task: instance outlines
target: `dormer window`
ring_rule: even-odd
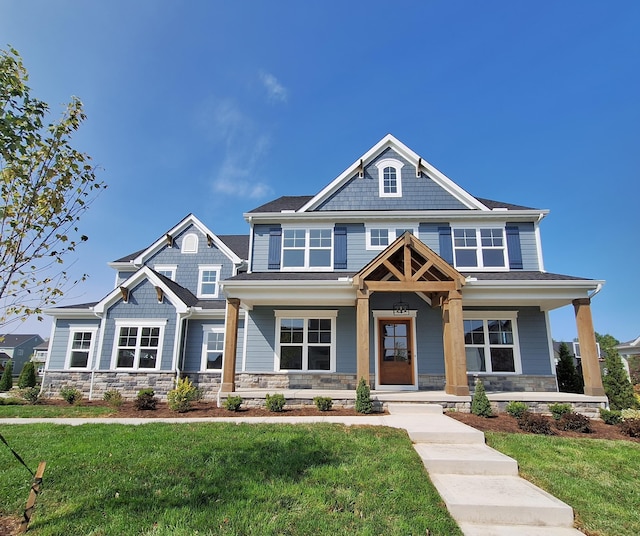
[[[198,235],[194,233],[190,233],[185,235],[182,241],[181,253],[194,254],[198,252]]]
[[[402,192],[401,169],[403,167],[403,163],[395,159],[383,159],[375,164],[378,170],[379,176],[379,197],[402,197]]]

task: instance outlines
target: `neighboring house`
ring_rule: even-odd
[[[30,360],[34,352],[34,348],[45,341],[38,334],[22,334],[18,335],[12,334],[0,334],[0,363],[4,368],[10,359],[13,363],[13,374],[18,375],[21,371],[25,363]]]
[[[629,362],[630,358],[635,357],[640,357],[640,337],[626,342],[621,343],[615,347],[619,354],[623,360],[623,364],[628,375],[630,375],[630,367]]]
[[[580,345],[578,341],[554,341],[553,343],[554,359],[557,365],[559,358],[560,345],[564,343],[569,350],[570,355],[574,356],[574,365],[579,366],[581,362]],[[596,341],[596,350],[599,363],[603,360],[600,350],[600,345]]]
[[[34,354],[31,359],[35,366],[38,375],[42,375],[45,365],[48,353],[49,344],[49,340],[47,339],[40,344],[34,348]]]
[[[110,264],[117,272],[115,289],[99,302],[47,310],[55,318],[44,381],[45,391],[54,395],[65,382],[78,385],[95,397],[107,389],[120,388],[128,395],[148,385],[164,396],[179,376],[187,375],[210,396],[239,389],[353,389],[362,377],[376,390],[443,390],[452,395],[467,395],[475,377],[481,377],[489,390],[557,391],[548,311],[568,305],[574,305],[587,394],[603,395],[589,301],[604,282],[544,271],[539,224],[549,211],[474,197],[389,134],[315,195],[281,197],[244,214],[251,231],[248,237],[219,237],[190,215],[149,247]]]

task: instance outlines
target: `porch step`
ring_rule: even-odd
[[[433,404],[425,403],[421,404],[411,403],[388,403],[386,407],[389,413],[394,415],[413,414],[436,414],[440,415],[443,414],[443,406],[438,404]]]
[[[479,525],[468,523],[459,523],[459,526],[465,536],[560,536],[584,536],[584,534],[575,528],[561,527],[544,527],[516,525]]]
[[[515,460],[483,444],[436,444],[418,443],[413,446],[421,457],[426,468],[430,474],[496,475],[511,476],[518,476],[518,466]]]
[[[573,528],[573,511],[569,506],[525,480],[515,476],[486,476],[480,477],[469,475],[445,474],[432,474],[431,478],[453,517],[460,523],[510,525],[528,525]],[[520,534],[515,531],[510,534]]]

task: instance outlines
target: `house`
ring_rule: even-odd
[[[34,364],[36,371],[38,375],[42,375],[48,354],[49,344],[48,338],[34,348],[34,353],[31,360]]]
[[[628,375],[630,376],[630,363],[632,359],[636,359],[636,363],[640,356],[640,337],[636,337],[638,338],[632,340],[621,343],[615,347],[619,354],[622,358],[623,364]]]
[[[43,338],[36,334],[0,334],[0,365],[4,368],[11,359],[13,368],[13,374],[18,375],[21,371],[25,363],[30,360],[34,352],[34,348],[43,342]]]
[[[574,357],[574,365],[580,366],[581,360],[580,345],[578,341],[553,341],[554,360],[557,364],[559,359],[560,349],[560,345],[565,344],[569,351],[570,355]],[[604,358],[602,357],[600,349],[600,344],[596,341],[596,350],[599,363],[602,362]]]
[[[474,197],[390,134],[386,136],[315,195],[280,197],[244,214],[250,236],[219,237],[191,214],[148,247],[109,264],[117,271],[115,289],[98,302],[47,310],[55,318],[44,382],[46,392],[56,395],[61,385],[72,383],[95,397],[107,389],[118,388],[128,395],[147,385],[164,395],[185,374],[210,397],[243,389],[354,389],[361,377],[378,391],[431,390],[466,396],[478,376],[490,391],[558,391],[548,311],[573,305],[582,356],[586,394],[603,395],[590,307],[591,297],[601,289],[602,281],[545,272],[539,226],[549,211]]]

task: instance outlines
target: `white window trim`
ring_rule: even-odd
[[[74,370],[90,370],[98,329],[98,327],[70,326],[69,331],[69,335],[65,360],[65,369]],[[71,367],[71,356],[74,334],[81,332],[91,332],[91,340],[88,352],[87,365],[84,367]]]
[[[465,224],[451,225],[451,234],[453,258],[453,264],[456,269],[466,271],[509,271],[509,254],[506,235],[506,224],[502,223],[491,224],[485,223],[469,223]],[[504,266],[494,266],[484,267],[480,231],[482,229],[501,229],[503,237],[503,244]],[[461,229],[474,229],[476,233],[476,257],[478,262],[477,266],[458,266],[456,259],[456,249],[472,249],[470,248],[456,248],[455,243],[455,230]],[[486,249],[501,249],[492,247]]]
[[[386,158],[374,163],[378,170],[379,180],[379,197],[384,198],[402,197],[402,179],[401,170],[404,165],[401,161],[391,158]],[[384,193],[384,169],[388,167],[394,168],[396,172],[396,192],[392,193]]]
[[[202,344],[201,365],[201,371],[209,373],[217,373],[221,374],[224,366],[224,343],[225,327],[222,325],[203,325],[203,340]],[[223,357],[221,367],[220,369],[206,369],[207,361],[207,337],[209,333],[223,333],[223,344],[222,355]]]
[[[111,369],[115,370],[130,371],[147,371],[160,370],[161,366],[163,345],[164,341],[164,333],[167,321],[166,320],[132,319],[117,319],[115,322],[115,329],[112,354]],[[156,368],[139,368],[140,351],[139,340],[141,336],[141,330],[138,331],[136,343],[136,349],[133,367],[117,367],[118,346],[120,330],[121,327],[134,327],[138,328],[151,327],[159,327],[159,340],[157,350]]]
[[[388,224],[390,223],[378,224],[373,223],[371,224],[365,224],[366,238],[366,250],[376,250],[380,251],[385,249],[397,239],[396,232],[398,228],[411,229],[414,236],[418,239],[418,225],[414,223],[404,225],[398,224]],[[388,234],[388,245],[372,245],[371,234],[371,229],[386,229]]]
[[[334,231],[334,227],[323,225],[298,225],[292,224],[290,225],[282,225],[281,256],[281,271],[291,272],[296,271],[312,271],[316,272],[327,271],[333,271],[334,263],[334,246],[335,242]],[[312,248],[310,246],[310,230],[325,230],[330,231],[331,241],[331,246],[328,248],[322,248],[330,251],[330,259],[329,266],[325,267],[317,266],[310,266],[310,252]],[[304,266],[285,266],[285,249],[292,249],[290,248],[285,248],[285,231],[300,230],[305,231],[304,262]]]
[[[337,325],[336,321],[338,314],[338,310],[275,310],[275,334],[274,371],[279,372],[304,373],[304,372],[317,373],[335,373],[336,369],[336,347]],[[309,353],[304,351],[308,346],[307,336],[308,332],[306,321],[310,319],[331,319],[330,365],[328,370],[308,369],[308,361],[304,357]],[[280,369],[280,331],[282,319],[301,319],[305,320],[305,325],[303,339],[303,365],[301,369]]]
[[[155,270],[153,271],[159,272],[166,271],[171,273],[170,277],[169,278],[173,281],[175,281],[175,278],[177,269],[177,265],[154,265],[153,269]]]
[[[200,265],[199,270],[197,292],[197,298],[218,298],[219,294],[220,275],[222,266],[220,265]],[[209,271],[213,271],[217,273],[216,280],[215,288],[215,292],[210,294],[204,293],[200,291],[202,286],[204,273]]]
[[[468,374],[477,375],[517,375],[522,374],[522,368],[517,319],[518,315],[518,311],[463,311],[463,320],[480,320],[484,321],[493,320],[511,320],[513,340],[514,366],[515,372],[493,372],[491,369],[490,346],[486,323],[482,324],[485,331],[485,342],[484,346],[485,352],[485,365],[487,370],[483,372],[477,371],[468,371]],[[511,347],[511,345],[492,345],[499,346]]]
[[[187,234],[182,237],[181,248],[181,254],[197,254],[199,249],[199,237],[197,233],[192,233]],[[188,239],[193,239],[194,241],[195,248],[186,248],[189,241]]]

